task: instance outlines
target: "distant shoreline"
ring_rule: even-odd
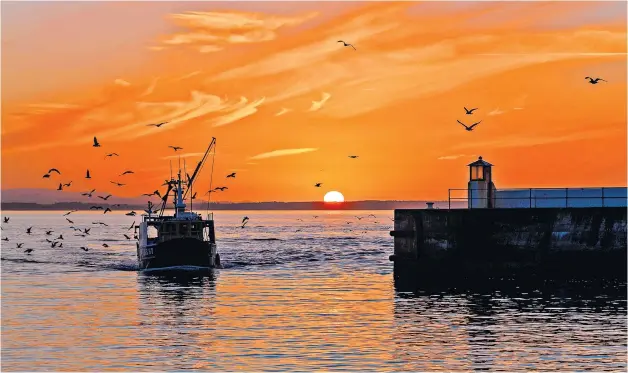
[[[266,210],[270,211],[311,210],[389,210],[409,208],[426,208],[426,201],[350,201],[339,204],[330,204],[322,202],[253,202],[231,203],[210,203],[210,210]],[[141,213],[146,207],[146,205],[141,205],[120,204],[114,207],[114,204],[105,204],[99,203],[91,204],[79,202],[62,202],[50,204],[45,204],[21,202],[1,202],[1,210],[6,211],[66,211],[70,210],[89,211],[91,206],[102,206],[104,209],[108,207],[114,210],[135,210]],[[443,208],[448,206],[448,201],[433,201],[435,207]],[[198,210],[205,210],[207,206],[206,203],[199,202],[198,204],[193,204],[193,207],[199,207]]]

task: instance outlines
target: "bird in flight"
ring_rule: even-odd
[[[79,210],[73,210],[71,211],[70,211],[64,214],[63,216],[65,216],[69,215],[74,212],[76,212]],[[91,192],[87,193],[83,193],[82,195],[89,195],[95,191],[95,190],[94,188]]]
[[[175,152],[179,150],[180,150],[184,149],[182,147],[174,146],[168,146],[173,149],[174,149]]]
[[[101,146],[99,142],[98,141],[96,136],[94,136],[93,141],[93,147],[99,147]]]
[[[466,125],[458,120],[457,121],[457,122],[464,126],[467,131],[472,131],[474,127],[481,123],[481,121],[475,123],[469,126]]]
[[[215,190],[218,190],[223,191],[229,188],[227,187],[216,187]]]
[[[80,248],[85,251],[87,252],[89,249],[86,247],[81,246]]]
[[[467,115],[470,115],[474,113],[472,112],[478,109],[478,108],[467,109],[465,106],[464,109]]]
[[[317,187],[321,187],[322,183],[317,183],[313,186]]]
[[[154,126],[158,128],[165,124],[169,123],[167,122],[160,122],[162,123],[153,124],[149,124],[146,126]]]
[[[608,82],[601,78],[594,78],[596,79],[587,76],[587,77],[584,78],[587,79],[588,79],[590,84],[596,84],[600,81],[601,81]]]
[[[64,184],[60,183],[57,190],[62,191],[63,189],[63,185]]]
[[[86,176],[85,178],[89,179],[91,178],[90,174],[89,169],[87,169]]]
[[[104,200],[106,200],[112,196],[111,194],[108,195],[104,197],[102,196],[98,196],[98,198],[100,198]]]
[[[358,158],[360,156],[354,155],[350,155],[347,157],[354,159]]]
[[[243,224],[247,221],[250,219],[248,218],[250,217],[246,216],[242,219],[242,224]]]
[[[26,233],[30,235],[32,232],[31,232],[33,227],[32,226],[28,228],[27,227]]]
[[[10,219],[10,217],[4,217],[4,223],[8,223]]]
[[[55,168],[51,168],[48,172],[48,174],[52,174],[50,173],[55,172],[59,174],[60,176],[60,172],[59,170]]]
[[[107,208],[105,209],[103,214],[107,214],[105,213],[110,212],[113,211],[109,208]]]
[[[114,184],[120,187],[125,185],[125,184],[112,181],[109,182],[113,184]]]
[[[71,220],[67,218],[66,219],[70,224],[74,224],[75,223]]]
[[[72,181],[71,181],[68,183],[63,184],[63,186],[70,187],[72,183]]]
[[[95,189],[92,189],[90,192],[82,193],[83,196],[88,196],[86,197],[91,198],[93,193],[95,192]],[[70,214],[71,212],[75,212],[77,210],[73,211],[72,211],[67,214]]]
[[[124,214],[127,216],[136,216],[136,212],[135,211],[131,211],[131,212]]]
[[[120,156],[116,153],[109,153],[111,154],[107,154],[105,157],[105,159],[109,157],[116,156]]]
[[[30,255],[31,252],[33,252],[33,249],[26,249],[24,252]]]
[[[42,178],[50,178],[50,174],[47,173],[43,175]]]
[[[16,243],[18,249],[21,248],[22,248],[23,244],[24,243]]]
[[[91,205],[90,210],[93,209],[100,210],[98,209],[103,209],[103,207],[101,206],[92,206]]]
[[[339,43],[343,43],[343,44],[345,47],[350,46],[355,50],[357,50],[353,45],[345,42],[341,40],[338,40]]]
[[[228,178],[235,178],[236,176],[236,172],[234,172],[226,176]]]
[[[124,172],[119,176],[122,176],[126,174],[132,174],[135,172],[128,170]]]

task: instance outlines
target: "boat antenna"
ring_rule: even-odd
[[[216,144],[214,144],[214,151],[212,157],[212,164],[210,176],[210,180],[208,197],[207,204],[207,216],[209,216],[209,212],[211,196],[212,187],[215,158],[216,150]]]

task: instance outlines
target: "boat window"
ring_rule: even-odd
[[[150,224],[147,228],[147,238],[150,239],[157,238],[158,236],[158,232],[157,228],[151,225]]]
[[[189,227],[187,223],[183,223],[179,225],[179,234],[186,235],[188,234],[188,227]]]

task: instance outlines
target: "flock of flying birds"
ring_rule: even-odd
[[[63,215],[74,231],[76,236],[87,237],[90,233],[91,227],[82,229],[74,226],[74,222],[66,217],[77,210],[67,212]],[[61,233],[56,239],[44,238],[53,247],[63,248],[63,236]],[[471,131],[482,122],[482,120],[468,125],[458,120],[456,121],[464,127],[466,131]],[[51,168],[42,177],[50,179],[54,173],[60,176],[61,172],[56,168]],[[103,210],[103,214],[113,211],[108,207],[95,205],[90,207],[90,210]],[[588,83],[595,85],[602,81],[608,82],[601,78],[594,78],[586,76]],[[148,200],[148,209],[143,211],[150,214],[158,213],[159,209],[153,210],[154,204]],[[220,186],[208,191],[205,195],[216,192],[223,192],[229,188],[225,186]],[[61,191],[72,185],[72,180],[66,183],[59,182],[57,190]],[[161,195],[158,189],[150,193],[146,193],[142,196],[152,197],[155,196],[165,200]],[[479,108],[474,108],[468,109],[464,107],[465,115],[472,115]],[[81,194],[91,199],[97,189],[93,189],[89,191]],[[338,40],[338,43],[342,43],[344,47],[350,47],[356,50],[355,46],[342,40]],[[240,228],[245,228],[250,219],[245,216],[242,220]],[[97,148],[102,146],[94,135],[92,146]],[[133,170],[126,170],[117,176],[121,177],[127,175],[134,174]],[[105,154],[104,159],[120,156],[114,152]],[[109,182],[121,188],[127,184],[116,181]],[[168,123],[167,122],[146,125],[158,128]],[[52,237],[53,230],[44,229],[45,236]],[[108,194],[105,196],[96,196],[106,202],[112,195]],[[95,225],[108,226],[105,222],[96,221],[91,223]],[[168,146],[176,152],[184,148],[176,146]],[[89,168],[87,169],[85,179],[92,179]],[[227,178],[236,178],[236,172],[232,172],[225,177]],[[134,230],[137,226],[134,221],[127,231]],[[26,234],[31,235],[33,228],[32,226],[26,229]],[[11,217],[4,217],[3,224],[8,224]],[[124,215],[130,216],[134,216],[138,213],[131,211]],[[317,182],[313,186],[319,188],[324,184],[321,182]],[[29,248],[23,251],[28,254],[33,252],[33,248]],[[122,235],[128,240],[131,240],[131,236],[126,233]],[[352,159],[356,159],[360,156],[354,155],[347,156]],[[88,247],[82,246],[79,248],[85,251],[89,251]],[[17,243],[17,248],[21,249],[24,243]],[[196,199],[197,193],[195,193],[190,197],[192,200]],[[9,241],[9,237],[3,237],[2,241]],[[355,216],[359,221],[366,217],[363,217]],[[120,207],[120,204],[115,204],[111,207]],[[134,232],[133,239],[139,239]],[[102,247],[108,247],[107,243],[103,243]],[[162,186],[166,185],[170,182],[166,181]],[[376,217],[372,214],[367,217]],[[314,216],[315,220],[319,216]],[[347,224],[352,224],[352,222],[347,222]],[[388,218],[392,221],[395,219]],[[300,232],[300,229],[295,232]]]

